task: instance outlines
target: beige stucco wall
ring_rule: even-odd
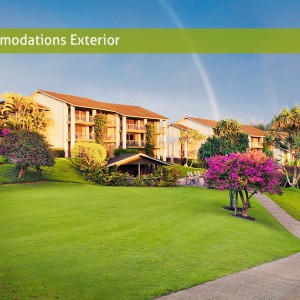
[[[67,142],[68,124],[67,125],[68,117],[68,109],[67,104],[43,94],[38,93],[34,95],[34,98],[37,102],[50,108],[52,116],[54,122],[53,126],[49,130],[49,140],[50,144],[54,147],[64,148],[67,154],[68,152]]]
[[[213,135],[213,131],[212,127],[198,123],[194,121],[187,119],[183,119],[178,122],[179,123],[195,130],[197,130],[197,131],[205,136],[211,136]]]

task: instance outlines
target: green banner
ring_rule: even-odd
[[[196,53],[219,54],[217,53],[240,54],[270,53],[285,54],[300,53],[300,28],[294,29],[107,29],[103,28],[95,29],[14,29],[11,28],[7,29],[2,28],[0,31],[0,53],[126,53],[173,54]]]

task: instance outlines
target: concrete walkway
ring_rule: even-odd
[[[297,237],[300,239],[300,222],[296,220],[293,218],[288,214],[280,207],[273,201],[265,195],[260,193],[253,196],[275,217],[283,226]]]
[[[241,299],[246,300],[250,299],[261,300],[300,300],[300,252],[297,254],[244,271],[229,275],[219,279],[199,285],[189,289],[158,298],[161,300],[239,300]],[[263,194],[258,194],[254,196],[278,221],[292,233],[300,239],[300,223],[291,217],[273,201]]]
[[[244,271],[229,275],[219,279],[185,290],[159,298],[161,300],[246,300],[250,299],[261,300],[300,300],[300,252],[294,255]]]

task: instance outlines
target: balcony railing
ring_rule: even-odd
[[[127,130],[145,130],[145,126],[144,125],[140,126],[137,124],[127,124],[126,126]]]
[[[105,135],[105,140],[110,141],[114,140],[114,139],[113,135],[107,135],[106,137]]]
[[[252,142],[251,144],[251,148],[263,148],[263,142]]]
[[[93,116],[88,116],[88,117],[84,115],[75,115],[75,121],[84,122],[88,122],[93,123],[94,121]],[[71,119],[71,117],[69,114],[68,116],[68,120],[70,123]]]
[[[158,134],[164,134],[165,132],[165,127],[160,127],[158,130]]]

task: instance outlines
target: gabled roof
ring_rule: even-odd
[[[191,128],[186,126],[179,123],[172,123],[168,126],[172,126],[178,128],[178,129],[187,130],[191,129]]]
[[[132,164],[140,158],[143,158],[147,160],[149,164],[154,163],[152,164],[156,164],[170,166],[172,165],[166,162],[149,156],[141,153],[134,154],[130,153],[127,153],[110,159],[107,164],[106,167],[111,167],[117,165],[121,165]]]
[[[266,135],[264,131],[257,128],[253,126],[249,125],[243,125],[244,129],[244,131],[247,135],[251,136],[262,137]]]
[[[125,116],[142,118],[157,119],[168,120],[168,118],[158,114],[146,109],[139,106],[126,105],[122,104],[117,104],[105,102],[101,102],[88,98],[59,93],[42,90],[38,90],[34,93],[40,93],[51,97],[71,105],[79,107],[86,108],[96,109],[113,112],[118,113]]]
[[[218,122],[214,120],[205,119],[192,117],[186,116],[185,119],[189,119],[204,125],[206,125],[210,127],[214,127],[213,128],[217,125]]]
[[[244,131],[248,136],[252,136],[261,137],[265,136],[265,132],[253,126],[249,125],[243,125]],[[218,121],[206,119],[190,117],[186,116],[185,119],[189,119],[191,120],[210,127],[215,128],[218,122]]]

